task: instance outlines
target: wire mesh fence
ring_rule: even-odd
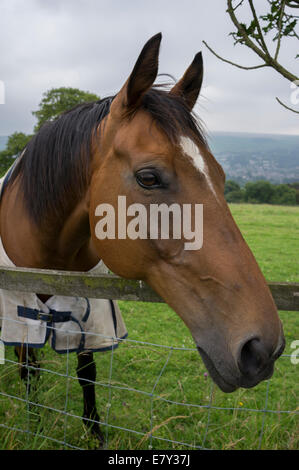
[[[196,349],[191,347],[176,347],[126,338],[122,340],[119,348],[94,355],[98,369],[96,380],[82,379],[87,384],[94,383],[101,418],[97,420],[88,418],[84,421],[98,422],[104,434],[104,449],[171,449],[268,448],[272,433],[278,434],[274,446],[279,447],[282,429],[288,421],[289,444],[281,443],[282,448],[288,445],[296,446],[296,427],[298,423],[297,393],[292,384],[286,389],[289,373],[294,374],[296,368],[291,363],[289,354],[283,354],[278,361],[277,371],[273,378],[258,386],[258,390],[236,392],[233,396],[219,393],[203,368]],[[21,366],[31,372],[37,372],[36,376],[28,374],[23,384],[18,378],[17,370],[20,366],[11,348],[5,348],[5,363],[0,366],[0,423],[2,448],[55,448],[84,449],[99,446],[95,439],[91,437],[87,427],[82,424],[82,403],[81,390],[76,372],[76,354],[70,353],[59,355],[47,346],[40,351],[39,364],[33,364],[27,347],[26,362]],[[281,403],[279,397],[284,392],[290,399]],[[119,341],[115,338],[110,338],[114,343]],[[70,334],[79,333],[69,330]],[[250,444],[247,438],[250,434]]]

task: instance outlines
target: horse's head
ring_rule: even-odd
[[[94,150],[90,196],[90,222],[93,241],[99,255],[113,272],[124,277],[145,280],[178,314],[189,328],[204,362],[212,377],[223,391],[230,392],[239,387],[251,387],[272,375],[274,362],[283,350],[284,341],[281,323],[267,284],[251,252],[234,221],[224,197],[224,172],[210,151],[191,111],[200,91],[203,75],[202,56],[198,54],[179,82],[168,92],[151,87],[157,75],[159,47],[162,35],[155,35],[144,47],[129,78],[111,104],[110,112],[99,127],[100,139]],[[157,206],[164,203],[164,208],[160,207],[163,221],[161,226],[157,217]],[[115,225],[113,218],[114,210],[116,219]],[[169,227],[169,237],[165,233]],[[194,241],[190,241],[193,232]]]

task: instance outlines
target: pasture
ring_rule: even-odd
[[[276,364],[274,377],[249,390],[242,389],[232,394],[224,394],[213,385],[194,346],[189,332],[177,315],[166,304],[149,304],[138,302],[119,302],[129,333],[129,339],[115,351],[95,354],[97,365],[97,404],[103,424],[102,428],[106,436],[109,449],[190,449],[200,447],[211,449],[298,449],[298,390],[298,365],[291,364],[290,357],[281,356]],[[81,420],[82,410],[81,389],[76,378],[76,354],[58,356],[48,345],[39,353],[42,375],[30,395],[28,404],[24,383],[20,381],[12,347],[6,349],[6,363],[0,366],[0,392],[9,394],[11,398],[0,395],[0,424],[5,426],[0,429],[0,449],[62,449],[65,444],[86,449],[96,448],[97,443],[88,433]],[[299,207],[234,204],[231,209],[244,237],[251,248],[267,280],[275,281],[298,282],[299,222]],[[286,339],[285,356],[292,353],[291,342],[299,339],[299,312],[280,312]],[[141,344],[133,340],[145,342]]]

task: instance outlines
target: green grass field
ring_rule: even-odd
[[[147,304],[135,302],[119,302],[129,333],[129,341],[124,342],[113,354],[109,352],[95,355],[97,364],[97,404],[103,422],[110,425],[101,427],[107,433],[108,449],[188,449],[198,445],[210,449],[298,449],[298,382],[299,365],[292,364],[289,357],[281,357],[277,362],[275,373],[270,381],[264,382],[249,390],[242,389],[230,394],[224,394],[213,384],[207,374],[188,331],[176,314],[164,304]],[[76,354],[60,356],[47,346],[39,353],[43,370],[35,391],[29,397],[32,404],[26,403],[25,385],[19,380],[17,366],[10,362],[0,366],[0,391],[16,398],[0,395],[0,423],[7,427],[0,427],[0,449],[63,449],[64,445],[56,441],[87,449],[96,448],[97,444],[89,435],[78,416],[82,415],[82,403],[81,390],[77,381],[65,375],[76,377]],[[232,212],[244,236],[254,253],[267,280],[299,282],[298,269],[299,237],[299,208],[261,205],[236,205],[231,206]],[[285,354],[292,354],[291,342],[299,339],[299,312],[280,312],[287,344]],[[11,361],[15,360],[12,348],[6,348],[6,358]],[[188,350],[171,350],[154,345],[164,345]],[[131,340],[142,341],[149,344],[138,344]]]

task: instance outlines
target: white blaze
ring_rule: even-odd
[[[204,175],[209,186],[218,201],[217,196],[210,177],[207,165],[206,164],[198,146],[194,142],[190,137],[182,136],[180,140],[180,144],[183,151],[185,155],[186,155],[190,158],[193,165],[200,173]]]

